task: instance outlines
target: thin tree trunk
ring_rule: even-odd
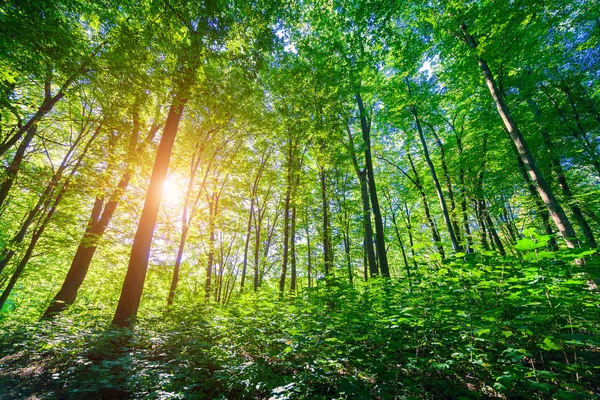
[[[404,207],[404,220],[408,235],[409,239],[409,243],[411,254],[413,265],[413,267],[416,271],[417,265],[415,258],[416,256],[414,248],[414,241],[412,231],[412,225],[411,214],[407,204],[405,202]]]
[[[255,240],[254,247],[255,245],[254,252],[254,279],[253,286],[255,293],[258,289],[259,283],[260,259],[259,261],[260,255],[260,246],[261,232],[263,215],[259,208],[258,216],[255,216]]]
[[[363,237],[363,278],[366,283],[368,280],[369,275],[368,262],[368,256],[366,246],[367,248],[367,242],[365,237]]]
[[[104,198],[100,197],[96,198],[87,227],[80,242],[67,274],[59,292],[57,293],[44,313],[43,318],[49,318],[61,312],[68,306],[75,302],[78,291],[86,277],[93,258],[97,249],[97,245],[100,239],[104,234],[124,193],[129,185],[133,172],[133,157],[137,156],[150,144],[159,128],[159,125],[152,125],[144,141],[136,147],[138,131],[135,121],[131,139],[129,159],[125,170],[116,188],[111,195],[108,202],[104,203]]]
[[[290,290],[293,294],[297,288],[296,280],[297,281],[296,251],[296,206],[295,201],[292,206],[291,215],[290,243],[290,253],[291,271]]]
[[[118,305],[112,323],[121,327],[130,326],[137,314],[143,290],[153,236],[162,195],[162,187],[167,175],[173,144],[176,136],[179,124],[187,100],[176,95],[170,108],[161,140],[159,145],[142,212],[132,247],[127,273],[123,285]]]
[[[345,252],[348,271],[349,281],[353,285],[353,272],[351,256],[350,230],[349,216],[347,210],[344,211],[343,232],[342,231],[343,238],[344,250]]]
[[[447,165],[446,158],[445,148],[443,143],[433,127],[432,126],[431,130],[437,143],[440,150],[440,161],[441,165],[449,201],[450,203],[450,208],[449,213],[451,218],[453,230],[457,241],[460,245],[461,241],[460,229],[458,222],[456,218],[456,205],[452,183]]]
[[[312,265],[311,249],[310,234],[309,217],[308,212],[308,205],[306,206],[305,217],[305,227],[307,242],[307,270],[308,284],[308,288],[311,288],[311,284],[313,283],[311,281]]]
[[[179,273],[183,254],[187,236],[189,230],[189,226],[185,220],[185,215],[188,208],[184,208],[184,215],[182,219],[182,233],[180,239],[179,245],[174,267],[172,279],[167,301],[167,305],[170,306],[173,304],[174,299],[179,279]]]
[[[167,301],[167,306],[171,306],[173,303],[179,279],[179,273],[187,236],[191,222],[188,218],[188,211],[191,194],[193,189],[194,179],[200,164],[202,150],[197,154],[200,147],[200,142],[198,142],[195,147],[190,166],[190,176],[184,200],[181,224],[182,230],[174,267],[172,279]]]
[[[508,132],[526,168],[527,172],[535,186],[540,197],[546,206],[551,216],[561,235],[569,248],[575,248],[577,243],[577,238],[571,223],[567,217],[563,209],[555,197],[549,185],[537,166],[534,158],[522,134],[512,116],[505,102],[504,98],[495,81],[491,71],[485,59],[480,56],[477,56],[478,63],[494,102]],[[461,24],[460,27],[463,33],[465,40],[469,47],[475,50],[477,46],[475,39],[467,32],[467,28],[465,24]]]
[[[465,169],[463,165],[464,160],[463,155],[462,139],[459,133],[455,128],[454,124],[450,124],[451,127],[455,134],[457,145],[459,151],[459,155],[461,159],[461,163],[459,171],[459,181],[461,188],[461,208],[463,227],[465,232],[466,242],[466,253],[472,253],[472,248],[473,244],[471,230],[469,224],[469,218],[467,204],[467,187],[465,181]]]
[[[364,234],[364,239],[367,263],[370,276],[377,275],[379,272],[376,260],[373,237],[373,230],[371,220],[371,213],[366,171],[361,169],[359,166],[354,145],[353,137],[349,127],[347,127],[347,132],[349,140],[349,150],[353,164],[360,186],[362,206],[362,218]]]
[[[433,220],[427,200],[425,192],[416,168],[412,159],[409,152],[407,152],[407,156],[412,170],[415,178],[413,182],[417,188],[419,192],[421,199],[427,222],[428,222],[434,243],[442,259],[446,258],[442,242],[437,228],[434,220]]]
[[[570,187],[567,181],[560,161],[558,157],[557,152],[549,132],[545,128],[542,121],[542,117],[539,109],[532,98],[528,98],[527,101],[540,128],[540,133],[551,161],[552,169],[556,177],[558,183],[578,226],[579,226],[585,237],[587,246],[595,248],[597,245],[593,232],[586,220],[581,209],[577,204],[574,198]]]
[[[216,192],[213,192],[209,200],[209,248],[207,266],[206,272],[205,291],[205,300],[208,302],[210,299],[210,295],[212,280],[212,274],[214,265],[215,233],[215,222],[217,210],[217,201]]]
[[[554,234],[553,230],[550,224],[550,216],[545,206],[538,195],[534,185],[531,181],[521,158],[517,155],[517,160],[519,169],[534,202],[536,206],[536,210],[542,221],[544,228],[545,234],[552,236],[549,242],[549,246],[552,251],[557,251],[558,247]]]
[[[368,119],[360,93],[356,92],[356,100],[358,105],[360,117],[362,134],[364,144],[365,164],[367,176],[367,181],[372,209],[375,222],[375,244],[379,266],[382,276],[386,277],[390,276],[385,244],[385,233],[378,199],[374,174],[371,150],[370,131],[370,121]]]
[[[55,211],[57,206],[61,199],[64,191],[61,191],[52,207],[41,222],[39,228],[34,232],[24,255],[11,277],[0,298],[0,310],[1,310],[12,291],[16,283],[20,277],[30,259],[37,244]]]
[[[542,86],[541,90],[551,102],[565,124],[569,129],[574,137],[580,144],[584,153],[589,157],[589,162],[596,171],[596,175],[600,176],[600,159],[594,147],[590,142],[586,134],[581,125],[577,125],[577,129],[571,126],[569,119],[562,110],[557,102],[548,89]]]
[[[443,192],[436,173],[435,168],[429,154],[428,148],[422,129],[416,106],[412,104],[411,108],[411,112],[414,118],[417,130],[422,147],[424,156],[434,183],[441,208],[444,221],[450,237],[451,244],[455,253],[463,250],[462,249],[456,237]]]
[[[292,187],[293,165],[293,147],[292,140],[288,139],[288,159],[286,185],[286,190],[284,210],[284,223],[283,232],[284,236],[283,249],[283,254],[282,267],[279,285],[280,294],[283,294],[285,287],[285,283],[289,258],[290,225],[290,215],[291,197]]]
[[[251,237],[252,229],[252,223],[254,216],[253,217],[254,211],[254,206],[255,198],[251,197],[250,205],[249,214],[247,225],[247,229],[245,242],[243,260],[243,265],[241,278],[240,285],[240,292],[244,292],[245,280],[247,271],[248,257],[249,246]]]
[[[61,89],[53,96],[51,95],[50,90],[51,82],[46,81],[45,97],[37,111],[24,125],[19,127],[16,133],[6,141],[0,145],[0,157],[6,153],[14,144],[16,144],[23,134],[23,133],[27,132],[39,121],[52,110],[56,103],[62,99],[65,95],[63,90],[69,86],[75,79],[75,75],[69,77]]]
[[[322,206],[323,212],[322,227],[322,231],[324,266],[324,272],[326,276],[328,275],[333,266],[333,257],[331,245],[329,214],[329,203],[327,195],[327,178],[326,173],[323,167],[320,167],[319,172],[320,181]]]
[[[50,207],[45,216],[42,216],[38,226],[33,232],[32,237],[24,255],[14,272],[9,282],[0,297],[0,310],[1,310],[29,261],[38,242],[56,210],[69,186],[70,181],[80,166],[82,161],[85,157],[91,145],[98,135],[99,129],[89,139],[77,161],[71,170],[69,176],[67,177],[60,190],[52,202]],[[74,143],[73,149],[77,146],[78,140]],[[62,170],[59,176],[62,176]],[[62,164],[66,167],[66,163]]]
[[[489,251],[490,247],[488,243],[486,231],[487,231],[486,226],[484,214],[481,205],[482,202],[479,200],[475,200],[475,208],[477,221],[480,228],[481,242],[482,248]]]
[[[261,162],[253,183],[250,194],[250,206],[245,243],[243,258],[243,265],[240,284],[240,291],[243,292],[244,288],[247,271],[249,246],[251,237],[252,227],[252,222],[254,218],[254,207],[256,199],[258,189],[263,171],[266,164],[266,159],[269,155],[263,155]]]
[[[487,207],[484,202],[483,210],[486,221],[490,235],[498,251],[502,256],[506,255],[505,249],[499,236],[498,235],[488,211]]]
[[[476,217],[480,227],[481,239],[483,250],[489,250],[491,246],[495,251],[494,244],[495,244],[492,232],[494,226],[488,226],[486,215],[487,213],[485,203],[483,182],[484,184],[484,173],[487,160],[487,144],[488,140],[487,136],[484,136],[482,142],[482,149],[481,162],[475,184],[475,194],[476,198],[474,200],[476,212]],[[488,243],[486,232],[489,236],[490,242]]]
[[[85,131],[81,131],[65,155],[60,165],[57,169],[44,191],[32,209],[31,209],[16,235],[12,239],[2,250],[0,262],[0,273],[4,270],[16,252],[18,247],[23,241],[27,233],[29,228],[41,210],[47,207],[64,172],[67,168],[73,154],[79,145],[85,135]],[[97,137],[100,127],[98,127],[92,136],[93,140]]]
[[[396,213],[393,209],[390,203],[390,209],[393,227],[400,247],[407,276],[408,283],[410,289],[412,286],[412,282],[411,271],[406,253],[405,247],[401,237],[396,218]]]

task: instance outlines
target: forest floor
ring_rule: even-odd
[[[78,304],[53,321],[12,319],[18,310],[0,316],[0,399],[344,399],[455,399],[486,398],[592,399],[600,397],[600,294],[590,284],[591,274],[599,272],[596,258],[581,267],[568,260],[526,259],[516,260],[472,255],[434,266],[421,265],[420,281],[372,279],[368,284],[356,283],[352,286],[339,277],[319,282],[319,286],[280,299],[275,292],[267,290],[236,297],[228,305],[182,304],[150,316],[142,315],[133,329],[112,329],[109,309],[89,310]]]

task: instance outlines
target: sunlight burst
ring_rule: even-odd
[[[163,194],[162,199],[165,205],[172,207],[178,207],[182,205],[184,201],[186,191],[185,186],[178,181],[174,176],[170,175],[165,181],[163,185]]]

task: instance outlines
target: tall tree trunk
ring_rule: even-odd
[[[282,267],[279,285],[280,294],[283,294],[285,289],[285,283],[289,259],[290,224],[291,195],[292,191],[293,169],[293,144],[291,139],[288,139],[288,152],[286,186],[286,190],[284,210],[284,221],[283,232],[284,236],[283,249],[283,254]]]
[[[251,196],[249,214],[247,225],[247,229],[244,249],[243,260],[243,264],[240,285],[240,292],[244,292],[245,280],[247,271],[248,259],[249,246],[251,238],[252,229],[252,225],[254,210],[254,206],[255,198]]]
[[[581,120],[578,109],[578,103],[573,97],[570,89],[566,82],[562,81],[560,88],[566,95],[572,110],[575,118],[576,125],[580,133],[580,140],[584,143],[584,147],[586,148],[593,165],[598,173],[600,175],[600,158],[597,150],[598,146],[594,144],[594,139],[590,140],[586,131],[583,126]]]
[[[495,250],[495,243],[493,235],[494,227],[488,223],[486,206],[484,192],[484,175],[487,159],[487,146],[488,140],[487,136],[484,136],[482,142],[482,149],[481,162],[477,174],[477,178],[475,184],[475,197],[474,201],[476,210],[476,215],[480,228],[482,246],[484,250],[489,250],[490,246]],[[489,234],[490,243],[488,244],[486,233]]]
[[[305,214],[305,229],[307,241],[307,272],[308,284],[308,288],[311,288],[311,284],[312,262],[311,247],[310,236],[309,215],[308,211],[309,209],[307,204]]]
[[[240,284],[240,291],[243,292],[244,288],[247,271],[248,259],[249,246],[251,238],[252,228],[252,224],[254,217],[254,208],[256,200],[258,189],[263,171],[266,164],[268,155],[264,154],[262,158],[261,163],[258,170],[252,185],[250,193],[250,206],[245,243],[243,258],[243,265]]]
[[[448,199],[450,204],[450,208],[449,213],[451,218],[453,230],[457,240],[460,245],[461,242],[461,237],[460,230],[458,222],[456,218],[456,205],[454,193],[450,176],[446,160],[446,154],[444,145],[442,141],[437,133],[432,126],[431,130],[437,143],[440,150],[440,161],[448,195]]]
[[[293,294],[297,288],[297,270],[296,259],[297,261],[296,252],[296,210],[297,210],[295,202],[292,204],[291,217],[290,240],[290,255],[291,271],[290,290]]]
[[[596,175],[600,176],[600,158],[594,146],[590,141],[585,131],[581,125],[577,125],[577,129],[572,126],[568,117],[567,117],[554,97],[547,88],[546,89],[543,85],[541,90],[551,102],[565,124],[569,129],[574,137],[579,143],[583,151],[589,159],[588,161],[596,171]]]
[[[259,285],[260,257],[260,244],[262,227],[262,223],[264,212],[259,209],[257,214],[259,215],[255,215],[255,223],[254,221],[255,229],[254,256],[254,277],[253,286],[255,293],[258,289]]]
[[[407,152],[407,156],[414,176],[413,182],[419,192],[421,199],[427,222],[430,228],[430,229],[434,243],[442,259],[446,258],[442,242],[437,227],[433,218],[432,217],[426,195],[421,181],[416,168],[412,159],[409,152]]]
[[[173,304],[174,299],[179,279],[179,273],[187,236],[189,230],[189,226],[187,223],[185,213],[186,215],[187,207],[184,207],[184,214],[182,218],[182,231],[179,244],[175,262],[174,267],[172,279],[168,296],[167,301],[167,305],[170,306]]]
[[[444,221],[449,234],[450,239],[454,252],[463,251],[456,237],[443,192],[436,173],[435,168],[429,154],[428,146],[422,129],[416,106],[412,104],[411,108],[411,112],[414,118],[417,130],[423,150],[423,154],[430,171],[438,197]]]
[[[535,186],[540,197],[546,206],[551,216],[561,235],[569,248],[575,248],[577,243],[577,238],[571,223],[567,217],[563,209],[555,197],[549,185],[537,166],[534,158],[522,134],[512,116],[501,92],[498,87],[491,71],[485,59],[478,55],[477,57],[478,63],[494,102],[508,132],[526,168],[527,172]],[[467,28],[465,24],[461,24],[460,27],[463,33],[465,41],[471,49],[475,50],[478,46],[474,38],[467,32]]]
[[[368,253],[366,248],[367,246],[367,242],[365,237],[363,237],[363,279],[366,283],[368,281],[369,275],[368,257]]]
[[[459,155],[461,159],[461,163],[459,171],[459,181],[461,189],[460,191],[461,195],[461,210],[462,216],[463,228],[465,232],[466,242],[466,253],[472,253],[472,248],[473,244],[470,226],[469,223],[469,218],[467,206],[467,187],[465,181],[465,169],[463,165],[464,161],[463,153],[462,140],[461,136],[453,124],[449,124],[455,134],[457,145],[459,151]]]
[[[412,224],[411,213],[409,209],[407,204],[405,202],[404,207],[404,221],[407,231],[409,239],[409,243],[411,254],[412,261],[414,270],[417,270],[416,256],[414,248],[414,241],[412,231]]]
[[[542,221],[546,235],[550,235],[551,238],[548,244],[552,251],[557,251],[558,247],[554,234],[553,230],[550,224],[550,216],[545,206],[538,195],[534,185],[531,181],[527,172],[524,164],[521,158],[517,155],[517,160],[520,172],[526,184],[528,190],[536,206],[536,210],[539,216]]]
[[[353,285],[353,272],[351,256],[350,230],[349,216],[347,210],[344,211],[343,232],[342,230],[344,248],[348,270],[349,282]]]
[[[153,236],[162,195],[162,188],[167,175],[172,149],[182,115],[187,99],[176,96],[171,105],[157,153],[137,231],[133,243],[128,268],[115,314],[112,323],[121,327],[130,326],[137,314],[143,290]]]
[[[45,215],[42,215],[36,228],[33,233],[29,244],[22,259],[13,273],[9,282],[0,297],[0,310],[1,310],[29,261],[38,242],[56,210],[69,186],[71,178],[75,175],[87,153],[91,145],[98,135],[99,129],[90,137],[81,154],[72,168],[69,175],[62,185],[55,198],[46,204],[49,208]],[[60,173],[57,171],[59,178],[62,176],[62,170]],[[73,146],[74,149],[79,141],[78,139]],[[62,164],[66,167],[66,163]]]
[[[388,263],[385,244],[385,233],[378,199],[374,174],[371,150],[371,143],[370,136],[371,122],[368,118],[366,112],[360,93],[356,92],[356,100],[358,105],[360,117],[363,142],[364,144],[365,164],[367,176],[367,181],[372,209],[375,222],[375,244],[379,266],[382,276],[386,277],[390,276]]]
[[[55,296],[44,313],[43,318],[49,318],[61,312],[68,306],[75,302],[77,294],[87,275],[99,241],[105,232],[124,193],[128,187],[133,174],[134,160],[150,143],[153,139],[160,126],[154,124],[150,129],[145,139],[140,145],[136,146],[138,133],[138,127],[134,120],[134,125],[130,145],[130,152],[126,169],[107,202],[100,195],[96,199],[86,229],[83,235],[64,281],[59,291]]]
[[[549,132],[545,129],[540,111],[533,99],[528,98],[527,101],[540,128],[540,133],[551,161],[552,169],[555,175],[560,188],[568,204],[572,214],[585,237],[587,246],[595,248],[597,244],[592,230],[584,216],[582,210],[577,204],[574,198],[570,187],[567,181],[555,147]]]
[[[376,260],[373,237],[373,230],[371,220],[371,213],[366,171],[359,167],[352,134],[349,127],[347,127],[347,132],[349,140],[349,150],[353,164],[360,186],[362,206],[362,218],[364,234],[364,240],[368,269],[371,276],[377,275],[379,272]]]
[[[216,192],[213,192],[209,199],[209,246],[207,266],[206,270],[205,293],[205,299],[207,302],[210,300],[210,296],[212,281],[212,275],[214,266],[215,238],[215,226],[217,210],[218,205],[217,202],[218,201]]]
[[[412,282],[411,271],[406,253],[405,247],[402,239],[400,233],[399,228],[397,223],[396,212],[390,203],[390,209],[392,220],[392,222],[400,248],[407,276],[408,283],[410,289],[412,286]]]
[[[190,176],[184,199],[181,224],[182,232],[180,238],[179,244],[174,266],[172,279],[167,301],[167,306],[171,306],[173,303],[179,279],[180,268],[191,221],[191,215],[189,219],[188,217],[191,195],[192,194],[195,177],[200,164],[201,157],[203,150],[200,145],[200,142],[197,142],[193,152],[190,167]]]
[[[4,269],[15,254],[19,245],[22,243],[31,225],[40,212],[48,207],[58,184],[68,166],[71,161],[73,154],[78,147],[86,132],[82,129],[65,155],[60,165],[50,180],[44,191],[34,206],[29,212],[19,230],[8,244],[2,250],[0,254],[0,274]],[[100,126],[92,135],[92,141],[96,138],[100,130]]]
[[[498,251],[503,257],[506,253],[502,242],[495,228],[487,207],[485,204],[485,199],[482,202],[482,208],[483,212],[489,232],[495,246]]]
[[[330,230],[329,211],[329,201],[327,195],[327,176],[324,167],[319,167],[319,173],[323,214],[322,225],[322,231],[324,266],[324,272],[326,276],[328,275],[333,266],[333,256],[332,251]]]
[[[63,195],[64,191],[61,191],[52,207],[44,217],[40,223],[39,227],[34,232],[23,257],[11,277],[0,298],[0,310],[1,310],[12,291],[16,283],[20,277],[31,257],[35,248],[54,212]]]
[[[484,250],[489,250],[490,248],[487,238],[487,231],[484,213],[482,209],[482,200],[475,200],[474,202],[475,206],[476,216],[479,227],[481,238],[481,245]]]

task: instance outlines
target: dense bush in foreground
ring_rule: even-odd
[[[140,320],[133,330],[114,330],[109,325],[109,310],[88,310],[73,308],[64,316],[53,321],[29,322],[12,320],[8,314],[2,322],[1,398],[16,398],[142,398],[231,399],[242,398],[297,399],[334,398],[545,398],[568,399],[594,398],[600,394],[600,312],[596,282],[598,261],[594,256],[581,266],[569,261],[576,256],[563,253],[558,256],[544,251],[527,253],[522,260],[470,255],[435,266],[421,266],[423,279],[418,282],[379,279],[352,287],[340,279],[319,282],[318,287],[273,302],[274,293],[248,294],[225,307],[209,306],[199,303]]]

